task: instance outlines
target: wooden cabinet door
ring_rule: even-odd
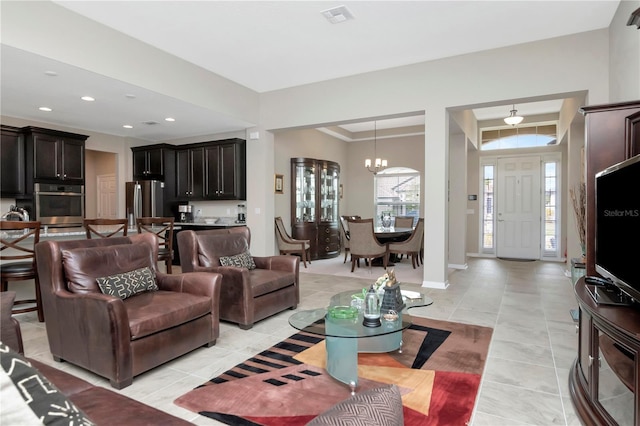
[[[204,149],[202,148],[189,149],[189,161],[191,180],[191,197],[198,199],[203,199],[205,196],[205,164]]]
[[[180,199],[188,197],[191,190],[189,160],[189,150],[186,149],[176,151],[176,196]]]
[[[204,196],[204,152],[203,148],[196,148],[192,149],[186,149],[178,150],[176,154],[176,191],[178,199],[202,199]]]
[[[225,144],[219,146],[218,163],[218,198],[225,199],[232,199],[236,198],[236,182],[237,178],[236,157],[236,144]]]
[[[10,197],[24,194],[25,190],[25,164],[24,139],[19,133],[18,129],[3,127],[1,132],[0,153],[0,194],[4,197]]]
[[[154,148],[146,151],[147,163],[147,175],[151,176],[155,179],[163,180],[164,172],[164,167],[163,148]]]
[[[205,198],[210,199],[219,199],[220,185],[220,174],[221,152],[218,145],[215,146],[210,146],[205,148],[204,157],[205,155],[206,168],[207,172],[205,178]]]
[[[34,178],[37,180],[55,180],[62,179],[62,170],[60,170],[60,154],[61,144],[59,138],[55,136],[43,134],[33,134],[34,156]]]
[[[133,161],[133,175],[134,179],[145,179],[147,172],[147,151],[133,151],[132,155]]]
[[[61,158],[61,166],[59,167],[62,171],[62,179],[67,181],[71,180],[84,181],[84,153],[85,145],[84,141],[68,139],[61,141],[62,145]]]

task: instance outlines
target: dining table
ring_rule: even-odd
[[[381,244],[385,244],[391,242],[399,242],[407,240],[411,235],[413,231],[413,228],[407,227],[408,228],[392,227],[385,228],[383,227],[374,227],[374,234],[376,238]]]
[[[411,235],[413,231],[413,228],[407,227],[408,228],[400,227],[374,227],[374,235],[380,244],[386,244],[396,242],[401,242],[407,240]],[[398,262],[397,255],[393,255],[389,258],[387,266],[394,266],[394,262]],[[376,258],[372,264],[374,266],[383,266],[382,258]]]

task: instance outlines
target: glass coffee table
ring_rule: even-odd
[[[363,326],[363,310],[350,309],[353,298],[361,295],[362,291],[352,290],[336,294],[330,300],[329,307],[302,311],[294,313],[289,319],[289,324],[298,330],[325,337],[326,353],[326,368],[328,373],[337,380],[349,386],[354,395],[358,382],[358,353],[383,353],[397,350],[402,351],[402,331],[411,326],[412,322],[411,317],[408,312],[409,308],[432,305],[433,299],[417,292],[403,292],[403,298],[406,306],[399,312],[395,320],[386,320],[381,318],[382,326],[374,327]],[[409,294],[411,298],[404,297],[405,293]]]

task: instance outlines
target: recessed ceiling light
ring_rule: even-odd
[[[90,96],[82,96],[81,99],[85,101],[91,102],[95,101],[95,98],[94,98]]]
[[[171,117],[167,117],[166,119],[165,117],[165,121],[170,122],[175,122],[175,119]]]
[[[131,129],[134,127],[131,125],[126,124],[122,126],[124,128]]]
[[[50,71],[45,71],[44,74],[51,77],[54,77],[58,75],[57,72],[53,71],[48,70]]]
[[[50,112],[52,111],[52,109],[48,107],[44,107],[45,106],[37,108],[41,111]]]

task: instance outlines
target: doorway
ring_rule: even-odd
[[[540,186],[541,160],[540,156],[525,156],[523,157],[515,157],[499,158],[498,163],[496,203],[497,236],[496,255],[500,258],[529,259],[539,259],[541,243],[541,195]]]

